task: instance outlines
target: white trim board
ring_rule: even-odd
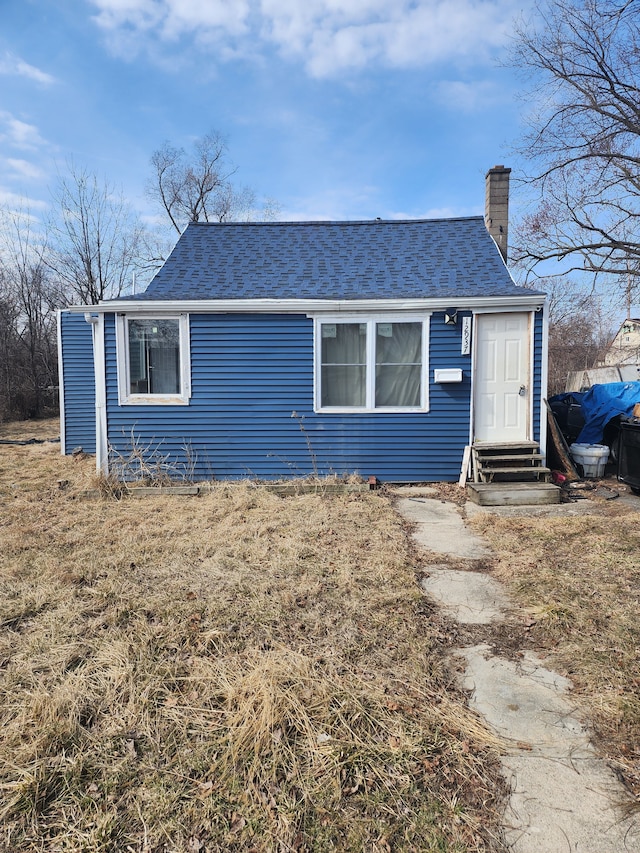
[[[116,318],[116,352],[118,399],[118,406],[139,405],[188,405],[191,397],[191,356],[189,315],[185,313],[161,314],[154,312],[135,315],[136,320],[148,319],[147,320],[169,319],[178,321],[180,362],[180,392],[176,394],[131,394],[129,383],[129,354],[127,322],[131,315],[119,312]]]
[[[312,316],[326,312],[335,314],[365,312],[375,313],[437,311],[445,310],[453,305],[460,310],[489,311],[493,312],[523,310],[541,307],[546,298],[545,294],[524,291],[522,295],[483,297],[440,297],[400,299],[326,300],[300,299],[153,300],[119,301],[103,302],[95,306],[90,306],[90,310],[103,313],[150,314],[154,315],[184,313],[300,313]],[[66,310],[77,312],[87,311],[87,306],[73,306]]]
[[[535,330],[535,318],[538,308],[526,310],[520,309],[517,313],[528,315],[528,337],[529,341],[528,354],[528,373],[527,386],[529,390],[528,398],[526,432],[528,439],[532,439],[535,430],[533,421],[534,399],[533,389],[534,385]],[[502,311],[489,311],[482,310],[474,312],[472,333],[471,372],[471,386],[469,432],[469,444],[472,445],[476,439],[476,430],[475,426],[476,412],[477,354],[477,315],[506,313]]]
[[[108,474],[108,448],[107,425],[106,390],[106,373],[104,323],[104,316],[100,315],[92,326],[94,353],[95,379],[96,442],[96,469],[98,473]]]
[[[64,384],[64,369],[62,343],[62,311],[60,308],[56,313],[57,350],[58,366],[58,386],[59,408],[60,414],[59,418],[60,422],[60,443],[61,455],[65,455],[66,439]]]

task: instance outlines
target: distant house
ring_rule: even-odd
[[[604,358],[604,366],[619,365],[640,365],[640,319],[627,318],[622,324],[607,351]]]
[[[497,166],[487,174],[487,222],[481,217],[404,221],[190,224],[143,295],[61,311],[59,317],[62,452],[67,454],[78,445],[96,454],[98,470],[106,471],[136,451],[194,479],[277,478],[316,473],[356,473],[394,482],[458,480],[466,447],[476,441],[495,442],[544,441],[546,419],[541,402],[545,394],[546,342],[544,295],[516,286],[506,267],[508,170]]]
[[[596,367],[570,372],[567,376],[565,391],[569,392],[586,390],[595,384],[603,384],[636,381],[640,378],[640,320],[628,318],[624,321],[607,350],[602,361]]]

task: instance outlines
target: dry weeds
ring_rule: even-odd
[[[56,445],[0,446],[0,848],[7,851],[133,851],[137,853],[231,851],[466,851],[500,849],[496,835],[497,747],[451,687],[415,578],[409,540],[387,497],[380,494],[278,496],[254,484],[219,484],[198,499],[159,495],[147,501],[81,498],[93,478],[93,458],[62,458]]]
[[[499,555],[494,574],[508,584],[512,592],[532,616],[531,634],[533,645],[547,651],[554,667],[569,676],[574,686],[574,698],[581,703],[585,718],[590,721],[603,752],[612,761],[636,797],[640,797],[640,545],[640,513],[618,501],[593,500],[593,515],[553,518],[480,516],[473,522]]]
[[[37,420],[13,422],[0,422],[0,438],[22,440],[33,438],[43,440],[54,439],[58,439],[60,434],[59,419],[53,419]]]

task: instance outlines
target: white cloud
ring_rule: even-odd
[[[14,210],[26,207],[30,209],[42,209],[47,206],[45,202],[26,197],[8,189],[6,185],[21,186],[26,182],[36,181],[36,191],[43,188],[47,176],[42,168],[43,149],[49,148],[35,126],[22,121],[7,111],[0,111],[0,178],[6,186],[0,186],[0,205]],[[24,156],[10,156],[9,152],[18,149]],[[38,163],[33,162],[30,158],[31,151],[37,155]]]
[[[468,207],[457,207],[445,206],[443,207],[431,208],[421,211],[413,211],[409,213],[397,211],[388,213],[385,218],[396,220],[397,219],[406,220],[425,219],[429,220],[436,219],[467,218],[466,217],[482,215],[483,210],[480,206]]]
[[[366,220],[373,219],[379,216],[383,217],[378,199],[378,189],[373,186],[351,186],[343,184],[338,188],[319,191],[304,197],[288,199],[281,210],[278,218],[282,221],[341,221],[362,219]]]
[[[504,95],[497,85],[488,80],[466,81],[442,81],[437,84],[434,94],[437,100],[443,105],[456,112],[473,113],[484,109],[500,102]]]
[[[262,9],[269,36],[282,53],[305,60],[308,71],[314,76],[328,76],[342,70],[380,64],[390,67],[404,68],[423,66],[436,62],[474,55],[482,56],[505,41],[510,20],[515,11],[515,4],[510,0],[457,0],[455,5],[448,0],[400,0],[385,3],[380,0],[352,0],[343,4],[330,0],[309,0],[303,5],[294,0],[262,0]]]
[[[6,161],[9,167],[15,175],[24,178],[36,180],[40,180],[45,177],[44,172],[36,165],[26,160],[8,158]]]
[[[166,14],[164,3],[156,0],[94,0],[93,5],[98,7],[99,11],[96,20],[99,25],[108,30],[115,29],[121,26],[125,26],[140,30],[148,30],[158,25]]]
[[[116,30],[122,27],[146,32],[155,31],[162,39],[173,40],[184,33],[203,34],[218,28],[232,35],[244,32],[250,9],[249,0],[207,0],[203,2],[199,0],[90,0],[99,10],[94,20],[105,30]]]
[[[221,31],[227,34],[236,36],[244,34],[247,29],[247,19],[249,12],[249,0],[208,0],[204,2],[200,0],[179,0],[179,2],[168,2],[166,16],[163,22],[163,33],[166,37],[170,38],[194,32],[199,33],[205,40],[209,32]]]
[[[36,222],[36,217],[30,214],[30,211],[35,210],[45,211],[48,207],[48,203],[45,201],[26,197],[14,192],[0,186],[0,207],[6,208],[27,217]]]
[[[202,46],[218,47],[217,57],[253,56],[270,46],[289,59],[303,64],[311,76],[324,77],[367,67],[411,68],[458,59],[482,59],[505,43],[512,19],[524,4],[521,0],[363,0],[189,0],[89,0],[97,10],[95,21],[108,33],[110,43],[118,50],[131,50],[134,35],[169,43],[186,36]]]
[[[379,217],[383,220],[402,220],[463,218],[482,215],[484,211],[481,205],[470,207],[458,207],[446,206],[419,210],[403,211],[385,208],[380,202],[375,200],[377,193],[371,188],[370,195],[355,190],[351,193],[347,190],[340,192],[332,192],[322,193],[302,199],[294,200],[292,204],[282,211],[279,217],[280,221],[369,221]]]
[[[9,112],[0,110],[0,141],[7,143],[13,147],[21,149],[33,150],[45,144],[44,140],[40,135],[38,129],[33,125],[22,121],[14,116]]]
[[[43,85],[50,85],[55,82],[55,78],[51,75],[29,64],[20,58],[10,52],[6,52],[0,58],[0,74],[25,77]]]

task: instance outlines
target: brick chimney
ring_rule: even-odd
[[[488,231],[495,241],[506,264],[508,249],[508,219],[509,185],[510,168],[506,168],[502,165],[496,165],[487,172],[485,188],[485,223]]]

